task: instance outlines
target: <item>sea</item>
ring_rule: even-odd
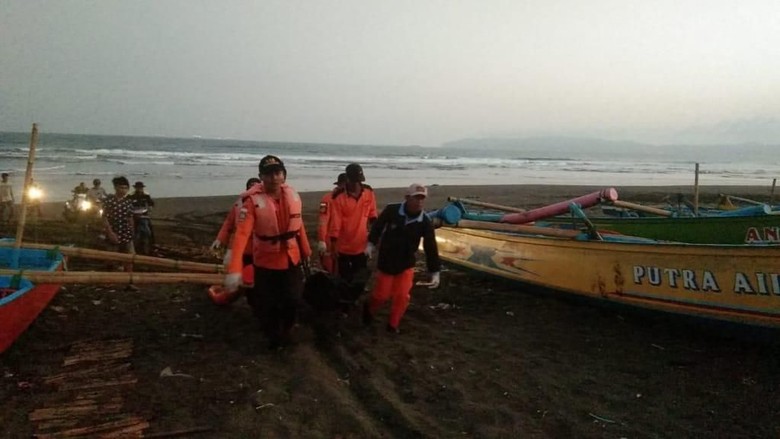
[[[696,163],[700,168],[699,183],[703,185],[750,185],[770,187],[774,178],[780,176],[780,157],[774,148],[753,145],[708,147],[662,146],[610,143],[608,147],[574,139],[525,141],[514,146],[476,139],[443,147],[304,143],[223,139],[113,136],[40,133],[33,168],[34,179],[42,187],[47,201],[64,201],[70,197],[71,189],[83,181],[89,187],[94,178],[100,178],[108,191],[112,177],[124,175],[133,183],[141,180],[152,197],[183,197],[233,195],[241,192],[248,178],[257,176],[257,163],[266,154],[276,155],[283,160],[288,171],[288,183],[299,191],[324,191],[330,189],[337,176],[351,162],[362,164],[368,183],[375,187],[404,187],[414,183],[441,185],[547,184],[554,185],[639,186],[694,185]],[[30,139],[30,133],[0,132],[0,171],[10,173],[19,194],[27,165]]]

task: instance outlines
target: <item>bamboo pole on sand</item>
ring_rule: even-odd
[[[527,211],[527,210],[520,208],[491,203],[474,200],[463,198],[452,197],[448,197],[447,200],[451,202],[459,202],[463,204],[466,204],[483,207],[490,208],[503,211],[512,212],[523,213]]]
[[[38,131],[37,124],[33,123],[32,127],[27,164],[22,193],[22,200],[17,227],[14,247],[16,256],[14,259],[16,260],[14,266],[18,266],[18,251],[20,248],[22,242],[27,213],[28,195],[29,188],[32,177],[33,166],[35,159],[35,154],[38,137]]]
[[[34,283],[63,284],[120,284],[124,283],[135,284],[155,284],[182,283],[214,285],[223,283],[224,275],[204,273],[170,273],[148,272],[96,272],[92,271],[78,272],[21,271],[17,270],[0,269],[0,275],[12,276],[18,274]]]
[[[774,201],[774,197],[776,185],[777,178],[773,178],[771,189],[770,193],[769,204],[772,205]]]
[[[168,268],[185,271],[190,271],[210,273],[220,273],[224,272],[224,266],[220,263],[212,264],[178,260],[133,254],[110,252],[106,251],[73,247],[57,247],[47,244],[35,244],[25,243],[22,247],[32,249],[55,250],[66,256],[125,262],[131,262],[135,264],[155,266]],[[0,246],[7,246],[12,245],[9,243],[0,242]]]

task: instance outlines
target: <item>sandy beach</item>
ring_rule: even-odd
[[[149,424],[144,434],[168,437],[185,430],[203,431],[186,437],[321,437],[325,438],[414,437],[540,438],[779,437],[780,429],[780,347],[776,332],[720,325],[668,315],[613,307],[537,290],[446,266],[439,290],[416,287],[400,335],[388,334],[380,326],[364,328],[357,314],[315,330],[305,321],[295,330],[296,345],[280,352],[270,352],[244,299],[222,308],[209,301],[204,285],[146,285],[136,292],[125,291],[122,285],[67,285],[14,346],[0,356],[0,437],[16,438],[133,418]],[[208,248],[235,196],[191,198],[159,198],[154,214],[159,257],[215,262]],[[509,185],[505,186],[431,186],[426,208],[441,207],[449,195],[526,208],[562,201],[603,188],[592,186]],[[61,220],[61,203],[44,204],[43,218],[33,220],[25,233],[29,241],[95,247],[100,245],[80,227]],[[132,347],[119,366],[85,378],[94,365],[84,364],[79,372],[67,363],[78,346],[88,344],[108,346],[120,342]],[[621,200],[660,205],[665,196],[681,193],[693,200],[691,186],[617,187]],[[720,192],[767,202],[770,187],[706,186],[699,189],[702,205],[714,203]],[[67,415],[74,423],[43,421],[28,415],[46,407],[76,406],[89,399],[91,408]],[[318,203],[324,192],[302,193],[307,231],[314,233]],[[377,189],[378,206],[402,200],[404,189]],[[74,259],[69,262],[70,270],[103,270],[105,262]]]

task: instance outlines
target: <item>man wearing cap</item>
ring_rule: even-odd
[[[319,207],[319,219],[317,233],[318,242],[317,249],[320,259],[321,266],[327,271],[333,273],[334,271],[334,260],[328,246],[329,239],[328,237],[331,215],[331,203],[337,190],[343,191],[347,182],[347,173],[342,173],[338,175],[337,181],[333,183],[336,187],[332,191],[325,194],[322,198]]]
[[[127,197],[132,201],[134,210],[145,211],[134,216],[135,228],[135,233],[134,240],[139,243],[137,250],[142,254],[149,253],[154,246],[154,234],[150,216],[151,209],[155,204],[150,195],[145,192],[145,186],[143,182],[138,181],[134,183],[134,193]],[[143,234],[149,237],[148,244],[149,249],[145,247],[140,239]]]
[[[254,287],[247,292],[247,299],[256,317],[258,317],[269,340],[269,347],[274,350],[288,344],[290,332],[296,320],[297,310],[303,289],[302,262],[312,254],[302,220],[302,205],[300,197],[296,191],[285,183],[287,172],[282,161],[276,156],[269,155],[262,158],[258,167],[262,185],[255,185],[241,195],[243,203],[238,215],[236,231],[231,247],[231,254],[224,286],[229,293],[235,292],[241,283],[242,273],[242,252],[252,238],[253,261],[255,272]]]
[[[407,189],[404,202],[387,205],[371,228],[367,252],[372,252],[375,246],[379,246],[375,284],[371,297],[364,307],[364,323],[369,324],[373,319],[373,315],[389,298],[392,303],[387,329],[391,333],[399,333],[399,324],[409,304],[417,252],[421,238],[426,257],[427,268],[431,278],[429,288],[439,287],[441,265],[432,221],[423,209],[428,190],[425,186],[415,183]]]
[[[368,185],[364,184],[365,178],[362,167],[355,162],[346,167],[347,182],[343,190],[337,189],[333,195],[331,205],[332,209],[329,230],[332,254],[336,262],[336,273],[347,282],[352,282],[356,275],[367,271],[367,263],[369,255],[366,251],[368,234],[368,227],[377,219],[376,201],[373,189]]]

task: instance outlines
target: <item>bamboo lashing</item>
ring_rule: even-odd
[[[449,197],[446,199],[450,202],[461,202],[459,203],[489,208],[504,211],[522,213],[526,212],[526,209],[519,208],[497,204],[491,203],[468,199],[462,198],[453,197]]]
[[[25,175],[22,193],[21,211],[19,213],[19,217],[18,221],[14,248],[18,250],[22,242],[27,214],[27,206],[29,203],[29,190],[35,158],[35,154],[38,137],[38,131],[37,124],[33,122],[30,141],[27,165]]]
[[[97,272],[93,271],[77,272],[67,272],[61,271],[55,272],[41,271],[0,269],[0,275],[10,276],[19,274],[34,283],[69,284],[140,284],[158,284],[181,283],[212,285],[222,284],[224,280],[224,275],[205,273],[171,273],[149,272]]]
[[[526,233],[531,234],[567,238],[574,238],[581,235],[581,232],[575,230],[555,229],[551,228],[503,223],[497,223],[469,220],[460,220],[456,225],[452,226],[448,225],[444,225],[444,227],[466,228],[485,230]]]
[[[673,214],[669,211],[657,208],[651,207],[629,202],[618,200],[615,201],[611,202],[611,205],[618,207],[625,208],[648,213],[656,215],[668,217]]]
[[[55,247],[45,244],[38,244],[24,243],[23,248],[50,250],[57,250],[65,256],[125,262],[131,262],[135,264],[155,266],[187,271],[192,271],[210,273],[222,273],[225,271],[223,265],[219,263],[212,264],[178,260],[133,254],[110,252],[106,251],[73,247]],[[0,246],[9,246],[13,244],[5,242],[0,242]]]

